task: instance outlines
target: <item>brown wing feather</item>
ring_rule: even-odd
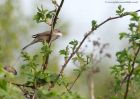
[[[50,35],[50,31],[44,31],[46,32],[39,33],[32,36],[34,38],[38,37],[39,36],[49,36]]]

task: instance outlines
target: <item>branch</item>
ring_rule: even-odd
[[[77,80],[78,80],[82,73],[79,73],[77,77],[75,79],[71,85],[68,89],[68,92],[70,92],[70,91],[73,87]]]
[[[80,43],[74,52],[73,51],[67,60],[66,60],[62,66],[62,67],[56,79],[56,82],[62,74],[63,74],[64,70],[71,59],[79,50],[82,45],[89,35],[101,26],[110,21],[113,20],[121,18],[130,14],[130,12],[129,12],[126,14],[121,16],[111,17],[108,18],[102,22],[94,28],[89,31],[90,32],[84,33],[86,34],[83,39],[82,39]],[[54,85],[51,85],[49,89],[50,90]],[[133,11],[136,12],[140,12],[140,10],[135,10],[137,11]]]
[[[10,83],[17,86],[19,86],[26,87],[35,89],[35,86],[31,86],[23,84],[22,84]]]
[[[85,36],[80,43],[76,50],[72,53],[71,54],[70,56],[65,62],[62,66],[62,68],[59,74],[59,76],[61,76],[64,70],[68,63],[71,59],[79,50],[82,45],[88,36],[98,28],[107,22],[111,20],[112,20],[124,17],[125,16],[129,15],[130,14],[125,14],[127,15],[121,16],[111,17],[102,22],[98,25],[96,26],[98,27],[94,28],[87,33],[86,34]],[[134,12],[139,12],[140,10],[138,10]]]
[[[26,98],[29,98],[30,96],[30,99],[36,99],[34,97],[35,93],[32,94],[34,95],[31,94],[26,90],[23,88],[27,87],[35,90],[35,87],[34,86],[30,86],[22,84],[10,83],[17,86],[18,88],[19,86],[19,88],[23,93]]]
[[[125,94],[124,95],[124,99],[127,99],[128,94],[129,90],[130,80],[135,68],[134,69],[136,59],[138,55],[138,54],[140,51],[140,46],[135,54],[134,59],[132,63],[132,68],[128,76],[126,87]]]
[[[64,0],[62,0],[60,4],[60,6],[58,6],[58,10],[57,10],[53,20],[53,23],[51,27],[51,30],[49,38],[49,42],[48,42],[49,44],[50,42],[49,47],[51,47],[51,42],[50,43],[51,40],[52,34],[56,24],[58,17],[59,14],[64,2]],[[49,56],[50,55],[46,56],[45,63],[43,65],[43,70],[46,70],[48,64]]]
[[[65,0],[62,0],[59,7],[58,8],[58,9],[54,18],[53,25],[52,24],[52,28],[53,30],[56,24],[56,22],[58,18],[59,13],[63,5],[64,1]]]

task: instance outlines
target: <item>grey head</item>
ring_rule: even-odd
[[[62,32],[58,29],[54,29],[52,36],[51,41],[53,41],[59,38],[60,37],[62,37]]]
[[[61,37],[62,36],[62,32],[58,29],[54,29],[53,34],[54,32],[57,36]]]

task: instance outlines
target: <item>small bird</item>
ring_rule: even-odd
[[[23,50],[32,45],[38,42],[49,42],[50,32],[52,31],[44,31],[46,32],[39,33],[32,36],[33,39],[34,37],[34,40],[29,44],[25,46],[22,50]],[[62,36],[62,32],[60,30],[56,29],[54,29],[52,33],[51,39],[50,42],[51,42]]]
[[[12,66],[7,65],[3,67],[4,70],[15,75],[17,75],[17,73],[16,69]]]

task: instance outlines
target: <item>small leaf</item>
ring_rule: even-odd
[[[60,55],[65,55],[66,53],[66,51],[65,50],[61,50],[59,51]]]
[[[94,28],[95,30],[97,26],[97,22],[94,20],[92,20],[92,31]]]
[[[119,4],[118,9],[121,10],[122,6],[120,5]]]
[[[68,57],[69,53],[69,47],[67,45],[66,49],[60,50],[59,53],[60,55],[64,55],[65,61]]]
[[[140,57],[139,57],[137,58],[136,59],[136,63],[140,64]]]
[[[3,79],[0,79],[0,88],[6,91],[7,91],[7,81]]]
[[[124,11],[125,9],[120,5],[119,5],[117,10],[116,11],[117,15],[122,16],[126,14]]]
[[[24,58],[24,61],[29,61],[30,59],[30,57],[27,52],[21,52],[22,58]]]
[[[128,36],[128,34],[126,32],[122,32],[118,34],[120,35],[119,39],[121,40],[123,38]]]
[[[130,15],[132,16],[131,21],[139,21],[140,17],[139,17],[137,12],[131,12]]]
[[[41,10],[38,6],[37,9],[40,13],[41,11]]]
[[[75,46],[78,45],[78,41],[76,40],[74,40],[70,42],[68,43]]]
[[[49,46],[48,43],[45,43],[41,49],[41,53],[42,53],[46,56],[50,54],[51,54],[52,51]]]

